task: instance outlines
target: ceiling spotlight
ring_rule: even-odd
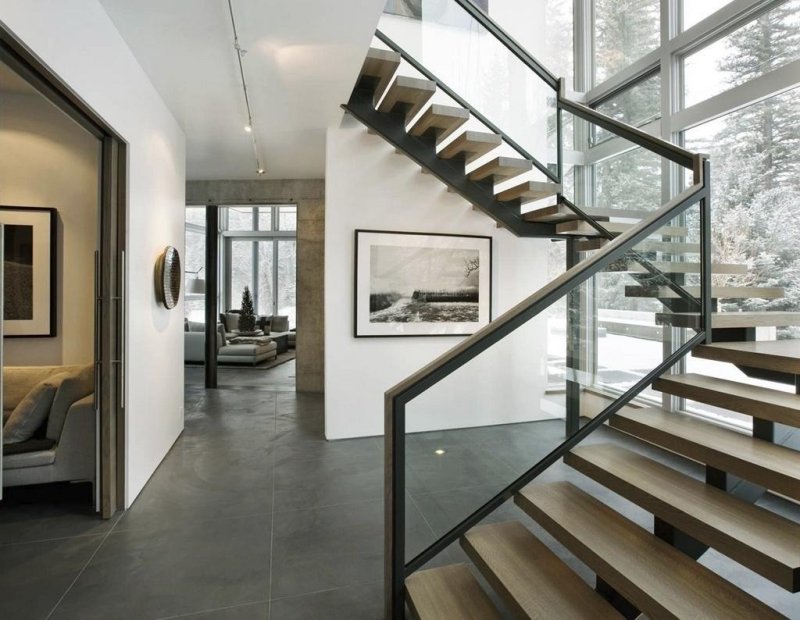
[[[434,452],[435,454],[440,456],[445,454],[446,452],[445,450],[440,448],[441,449],[436,449]]]
[[[244,128],[245,132],[249,133],[252,132],[252,126],[249,124],[248,124],[244,126]]]
[[[257,174],[262,175],[266,172],[265,171],[264,168],[258,168],[257,170]]]

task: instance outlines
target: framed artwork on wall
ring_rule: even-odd
[[[52,208],[0,206],[0,222],[3,226],[4,256],[4,301],[3,305],[4,335],[8,337],[56,337],[57,313],[57,273],[56,268],[57,210]]]
[[[354,336],[359,337],[372,337],[469,335],[489,323],[491,315],[491,237],[384,231],[355,230],[355,307]]]

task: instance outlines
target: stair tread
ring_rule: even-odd
[[[374,102],[377,103],[383,93],[384,93],[401,62],[402,58],[400,54],[391,50],[376,48],[370,48],[368,52],[359,74],[360,78],[364,76],[375,78],[377,82],[374,95]]]
[[[721,343],[697,346],[692,352],[693,356],[700,358],[729,362],[734,364],[796,374],[800,374],[800,340],[792,339],[780,340]]]
[[[660,539],[636,525],[601,502],[567,482],[529,485],[514,500],[550,533],[592,569],[606,582],[645,614],[651,617],[698,618],[777,618],[781,615]]]
[[[445,105],[434,103],[425,110],[413,123],[408,129],[408,133],[413,136],[434,135],[438,144],[470,119],[469,111],[461,107]]]
[[[664,375],[653,382],[653,389],[744,414],[793,426],[800,426],[800,396],[782,391],[694,373]]]
[[[556,183],[537,181],[526,181],[497,193],[496,198],[501,201],[507,201],[519,199],[526,199],[535,200],[549,197],[560,193],[561,189],[561,185]]]
[[[800,312],[775,312],[764,311],[760,312],[712,312],[712,328],[716,329],[767,326],[800,326]],[[699,315],[695,313],[657,313],[655,319],[657,324],[669,324],[678,327],[696,327],[699,323]]]
[[[577,446],[565,458],[566,463],[693,537],[718,550],[792,592],[800,591],[800,524],[737,498],[721,490],[689,477],[642,455],[612,444],[596,444]]]
[[[407,120],[413,118],[431,98],[436,90],[436,83],[430,80],[405,76],[397,76],[388,88],[378,107],[378,112],[389,113],[394,111],[399,107],[403,107]]]
[[[660,271],[666,273],[700,274],[701,264],[697,262],[657,261],[649,262]],[[743,274],[747,273],[747,265],[714,263],[710,266],[713,274]],[[633,260],[632,259],[626,267],[618,271],[628,273],[648,273],[647,269]]]
[[[489,583],[515,613],[517,617],[538,618],[620,618],[615,609],[591,588],[559,558],[519,522],[512,521],[479,526],[471,529],[462,539],[462,546]]]
[[[800,499],[800,452],[761,440],[682,414],[671,413],[658,408],[646,408],[630,412],[620,412],[610,418],[609,423],[613,427],[665,448],[796,499]]]
[[[676,242],[660,241],[647,239],[637,244],[633,249],[638,252],[659,252],[672,255],[696,254],[700,253],[700,244]],[[590,251],[602,248],[609,241],[602,238],[589,238],[589,239],[577,242],[579,251]]]
[[[469,174],[470,181],[479,181],[491,178],[495,182],[507,179],[532,170],[532,163],[527,159],[500,156],[493,159],[489,162],[478,167]]]
[[[567,234],[585,236],[599,236],[599,234],[588,222],[581,220],[573,220],[557,224],[556,229],[557,234]],[[603,222],[603,226],[611,233],[618,234],[625,232],[638,225],[637,223],[623,222],[609,222]],[[689,230],[685,227],[671,226],[665,226],[658,229],[654,234],[669,236],[686,236]]]
[[[467,154],[466,163],[469,163],[500,146],[502,142],[501,136],[493,133],[468,130],[459,135],[446,145],[443,148],[438,154],[439,158],[449,159],[454,157],[463,153]]]
[[[417,571],[408,577],[405,582],[409,606],[419,620],[449,620],[453,618],[460,618],[476,620],[486,620],[501,619],[500,614],[465,563]]]
[[[522,215],[527,221],[549,223],[563,222],[580,219],[567,205],[560,203],[560,204],[532,210]],[[606,221],[610,218],[617,218],[640,219],[649,214],[644,212],[615,209],[596,208],[588,207],[581,207],[581,210],[588,215],[600,221]]]
[[[784,297],[784,289],[777,287],[749,287],[727,286],[712,286],[712,297],[719,299],[739,299],[752,298],[775,299]],[[670,288],[665,286],[627,285],[625,289],[625,297],[664,298],[677,298],[678,294]],[[700,286],[681,286],[684,290],[694,297],[700,297]]]

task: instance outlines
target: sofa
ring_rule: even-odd
[[[3,457],[3,487],[67,481],[90,481],[94,486],[96,479],[96,416],[94,398],[94,365],[61,366],[3,367],[3,426],[4,434]],[[5,444],[6,439],[18,439],[19,426],[8,422],[27,406],[42,412],[45,417],[30,438]]]
[[[261,315],[257,317],[256,326],[260,330],[266,335],[273,338],[277,338],[285,335],[288,338],[286,343],[288,348],[295,348],[296,344],[296,330],[289,328],[289,317],[286,315]],[[225,331],[228,338],[233,337],[238,331],[239,310],[229,310],[228,312],[219,314],[219,320],[221,324],[225,326]]]
[[[227,363],[234,364],[249,364],[254,365],[277,357],[277,344],[269,338],[262,342],[242,343],[229,342],[229,337],[220,323],[217,327],[217,362],[223,364]],[[205,363],[205,323],[187,322],[185,326],[185,362],[194,363]],[[234,333],[229,335],[235,337]]]

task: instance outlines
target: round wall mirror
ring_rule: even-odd
[[[155,276],[156,294],[159,302],[163,304],[167,309],[173,309],[177,304],[179,299],[181,286],[182,274],[180,259],[177,249],[172,246],[167,246],[164,251],[160,256],[156,264]]]

